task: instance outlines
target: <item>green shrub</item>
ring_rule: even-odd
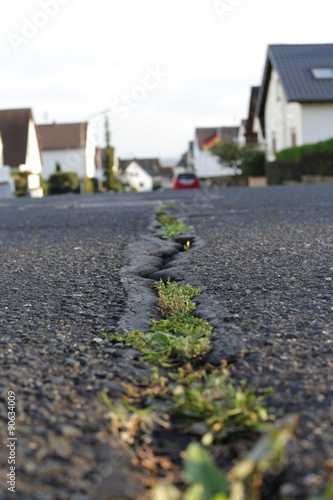
[[[17,196],[25,196],[27,193],[28,184],[27,179],[28,175],[30,175],[30,172],[19,172],[17,173],[12,175],[15,181],[15,190],[14,194]]]
[[[247,176],[265,176],[265,163],[266,165],[265,153],[256,145],[248,145],[243,147],[243,159],[241,167],[244,175]]]
[[[332,152],[333,150],[333,138],[326,141],[322,141],[312,144],[306,144],[302,146],[293,147],[291,148],[287,148],[281,151],[276,154],[276,162],[300,162],[303,155],[311,154],[315,153]]]
[[[73,172],[63,172],[59,171],[61,172],[56,172],[50,176],[49,181],[49,194],[62,194],[70,192],[76,192],[79,188],[79,180],[77,174]]]
[[[278,167],[275,162],[271,162],[266,164],[265,171],[268,185],[278,185],[282,184],[283,180],[281,174],[281,173]]]

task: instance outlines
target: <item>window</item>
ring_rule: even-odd
[[[312,73],[315,78],[318,79],[333,79],[333,67],[318,67],[316,68],[311,68]]]
[[[276,155],[277,149],[276,137],[274,133],[273,132],[272,144],[273,154]]]
[[[297,145],[297,140],[296,133],[296,129],[292,129],[291,132],[291,139],[292,147],[298,146]]]

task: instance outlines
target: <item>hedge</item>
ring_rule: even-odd
[[[291,162],[300,162],[303,156],[306,155],[317,153],[333,152],[333,138],[328,140],[319,142],[312,144],[306,144],[302,146],[293,147],[282,150],[276,154],[276,160],[278,163]]]

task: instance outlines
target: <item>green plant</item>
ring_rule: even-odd
[[[52,174],[49,178],[49,194],[62,194],[77,191],[79,187],[79,180],[77,174],[73,172],[65,172],[59,171],[61,172],[56,172]]]
[[[159,298],[157,308],[165,318],[175,315],[177,313],[188,314],[195,309],[195,304],[190,300],[194,297],[199,296],[202,290],[192,288],[189,284],[184,284],[178,285],[175,281],[171,282],[169,277],[165,284],[162,279],[154,285],[158,292]]]
[[[333,138],[326,141],[321,141],[316,143],[303,145],[285,149],[280,151],[276,155],[276,161],[281,162],[300,162],[303,155],[309,155],[307,154],[318,153],[329,152],[333,151]]]
[[[211,148],[210,150],[212,154],[217,156],[220,164],[225,166],[226,164],[230,168],[236,173],[238,168],[241,166],[243,155],[242,150],[236,142],[231,141],[224,143],[218,143]]]
[[[265,176],[265,167],[266,161],[265,154],[259,146],[255,144],[250,144],[243,147],[242,152],[242,161],[241,168],[244,175],[249,176]]]
[[[278,464],[283,464],[287,442],[292,438],[298,419],[294,416],[289,416],[270,430],[263,436],[249,453],[246,458],[235,465],[229,474],[226,474],[218,468],[208,451],[198,443],[191,443],[186,450],[186,456],[184,460],[184,479],[190,485],[183,495],[174,485],[159,485],[152,491],[151,500],[257,500],[261,498],[260,492],[265,472],[269,472]]]
[[[111,403],[106,393],[102,391],[102,397],[104,402],[108,407],[110,411],[109,416],[111,419],[112,424],[111,429],[114,435],[121,437],[123,441],[129,444],[133,444],[137,435],[151,435],[154,429],[154,423],[163,426],[164,428],[168,428],[169,424],[157,416],[152,407],[150,407],[139,410],[135,407],[123,401],[116,406]]]
[[[105,182],[105,187],[109,192],[109,190],[114,191],[119,191],[120,184],[116,177],[114,170],[114,149],[111,145],[111,135],[108,118],[106,115],[105,120],[105,139],[106,145],[104,159],[104,171],[106,179]]]
[[[193,361],[200,358],[210,350],[210,346],[209,342],[210,334],[204,331],[196,334],[192,334],[193,330],[189,330],[188,335],[186,335],[186,324],[182,324],[182,334],[179,335],[165,332],[156,323],[154,327],[154,332],[145,333],[140,330],[133,331],[126,333],[122,336],[115,334],[109,335],[113,340],[117,341],[121,340],[131,347],[140,351],[142,355],[142,359],[164,367],[169,367],[183,364],[189,361]]]
[[[28,181],[27,179],[30,174],[30,172],[16,172],[18,173],[11,175],[14,179],[15,183],[15,190],[14,194],[17,196],[24,196],[27,194],[28,186]]]
[[[204,370],[195,373],[179,377],[180,383],[176,383],[172,389],[172,412],[175,416],[184,418],[189,422],[199,421],[204,422],[215,438],[220,440],[230,433],[246,431],[250,429],[258,431],[267,428],[267,424],[273,417],[269,415],[263,404],[264,399],[270,394],[268,390],[258,397],[253,389],[242,389],[233,385],[227,370],[218,368],[208,372]]]
[[[192,226],[187,225],[179,221],[177,221],[175,217],[170,215],[165,214],[164,211],[159,216],[157,220],[157,224],[164,229],[163,239],[173,239],[180,235],[180,234],[190,230]]]

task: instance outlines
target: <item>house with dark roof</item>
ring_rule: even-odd
[[[57,164],[59,164],[63,172],[73,172],[77,174],[79,178],[92,178],[96,176],[95,155],[95,144],[94,135],[88,122],[81,123],[64,123],[60,124],[56,123],[42,125],[38,125],[38,132],[43,154],[42,178],[47,181],[52,173],[56,171]]]
[[[126,189],[133,189],[140,192],[151,191],[161,186],[161,179],[159,171],[161,167],[158,158],[144,159],[135,159],[129,159],[119,160],[118,175],[119,179]]]
[[[218,177],[228,175],[234,175],[235,171],[229,167],[220,164],[217,157],[211,153],[210,149],[212,145],[218,143],[237,142],[238,140],[239,127],[231,126],[223,126],[219,127],[199,128],[195,129],[195,139],[193,147],[193,163],[194,169],[198,177],[203,178]]]
[[[263,77],[256,104],[256,114],[259,118],[261,131],[265,145],[268,160],[273,161],[277,152],[289,147],[312,143],[328,139],[333,137],[333,44],[287,45],[270,45],[268,48]]]
[[[15,190],[15,184],[14,180],[11,176],[11,170],[9,166],[4,166],[3,161],[3,146],[2,142],[1,133],[0,134],[0,199],[12,197]]]
[[[0,131],[2,139],[3,149],[3,163],[10,168],[12,174],[17,174],[28,173],[27,178],[28,192],[31,197],[39,197],[43,196],[43,191],[40,185],[40,176],[42,163],[41,150],[38,138],[38,134],[31,109],[10,109],[8,110],[0,110]]]

